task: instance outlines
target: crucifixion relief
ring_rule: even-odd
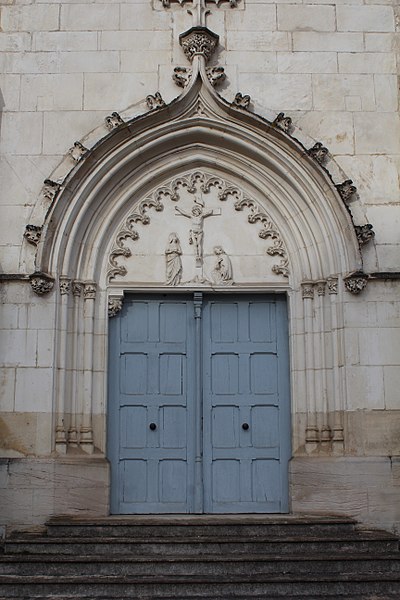
[[[215,209],[205,210],[204,205],[204,200],[198,193],[195,197],[193,205],[190,212],[187,212],[176,205],[175,210],[177,215],[183,216],[191,220],[191,228],[189,234],[189,244],[194,245],[195,253],[196,267],[202,267],[203,263],[203,249],[204,227],[204,219],[205,219],[211,216],[221,215],[221,209]]]

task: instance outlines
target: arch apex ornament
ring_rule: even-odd
[[[219,36],[207,28],[205,27],[193,27],[179,36],[179,41],[185,55],[189,62],[193,61],[194,56],[198,55],[203,56],[206,63],[210,59],[219,43]]]

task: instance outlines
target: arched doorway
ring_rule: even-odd
[[[359,247],[351,218],[330,176],[300,145],[279,127],[217,97],[205,71],[202,55],[194,57],[192,77],[180,99],[126,123],[118,123],[111,133],[78,160],[76,167],[52,196],[37,260],[38,280],[45,273],[59,275],[59,295],[57,299],[57,340],[54,407],[56,452],[63,454],[73,447],[90,456],[96,450],[106,453],[108,316],[121,320],[119,313],[129,293],[145,294],[149,303],[152,294],[187,294],[195,304],[194,293],[203,294],[209,303],[214,294],[245,300],[245,296],[270,298],[270,294],[284,294],[287,299],[293,450],[303,454],[324,451],[340,454],[343,449],[343,421],[344,399],[340,354],[344,342],[341,335],[343,276],[362,268]],[[241,436],[246,420],[237,419]],[[288,510],[286,497],[278,510]],[[195,204],[202,214],[192,213]],[[255,379],[262,381],[263,368]]]

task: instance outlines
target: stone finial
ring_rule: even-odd
[[[40,240],[42,231],[42,227],[37,225],[28,224],[26,227],[24,234],[25,239],[30,243],[36,246],[37,246]]]
[[[111,295],[108,300],[108,315],[110,318],[115,316],[122,310],[123,304],[123,296],[117,296]]]
[[[345,286],[348,291],[353,294],[357,294],[361,293],[366,286],[369,278],[366,274],[361,271],[350,274],[343,278]]]
[[[356,224],[355,229],[356,235],[359,242],[360,246],[362,246],[369,242],[369,241],[375,237],[375,233],[373,230],[373,226],[370,224],[364,224],[366,225],[357,226]]]
[[[166,106],[166,104],[161,95],[158,91],[153,95],[148,95],[146,98],[146,102],[149,109],[150,110],[156,110],[162,108]]]
[[[78,162],[86,155],[89,150],[89,149],[84,146],[81,142],[77,141],[76,141],[72,147],[70,148],[68,152],[71,157],[74,161],[74,162]]]
[[[345,180],[343,183],[335,185],[336,188],[342,199],[345,203],[349,202],[357,191],[357,189],[355,185],[354,187],[352,180]]]
[[[32,289],[37,295],[44,295],[48,293],[53,289],[54,283],[54,279],[50,276],[44,273],[40,272],[36,272],[29,276]]]
[[[240,92],[238,92],[235,96],[235,97],[232,103],[233,106],[242,108],[246,109],[249,107],[251,99],[249,95],[244,95]]]
[[[118,112],[112,112],[111,115],[106,116],[105,119],[105,124],[106,126],[110,131],[124,124],[124,120],[121,117]]]
[[[323,165],[327,162],[328,158],[328,153],[329,153],[327,148],[323,146],[321,142],[316,142],[313,147],[307,150],[307,154],[308,154],[313,158],[320,164]]]
[[[286,116],[283,112],[280,112],[277,116],[273,122],[272,125],[280,129],[286,133],[289,135],[293,127],[291,118]]]
[[[195,55],[200,55],[204,57],[206,62],[209,60],[218,44],[219,40],[219,36],[207,28],[205,27],[193,27],[179,36],[179,41],[185,55],[191,63]]]

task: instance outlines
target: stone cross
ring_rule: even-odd
[[[193,24],[192,22],[193,27],[206,27],[206,15],[210,14],[210,10],[206,8],[206,0],[193,0],[193,7],[187,11],[191,16],[192,14]]]

